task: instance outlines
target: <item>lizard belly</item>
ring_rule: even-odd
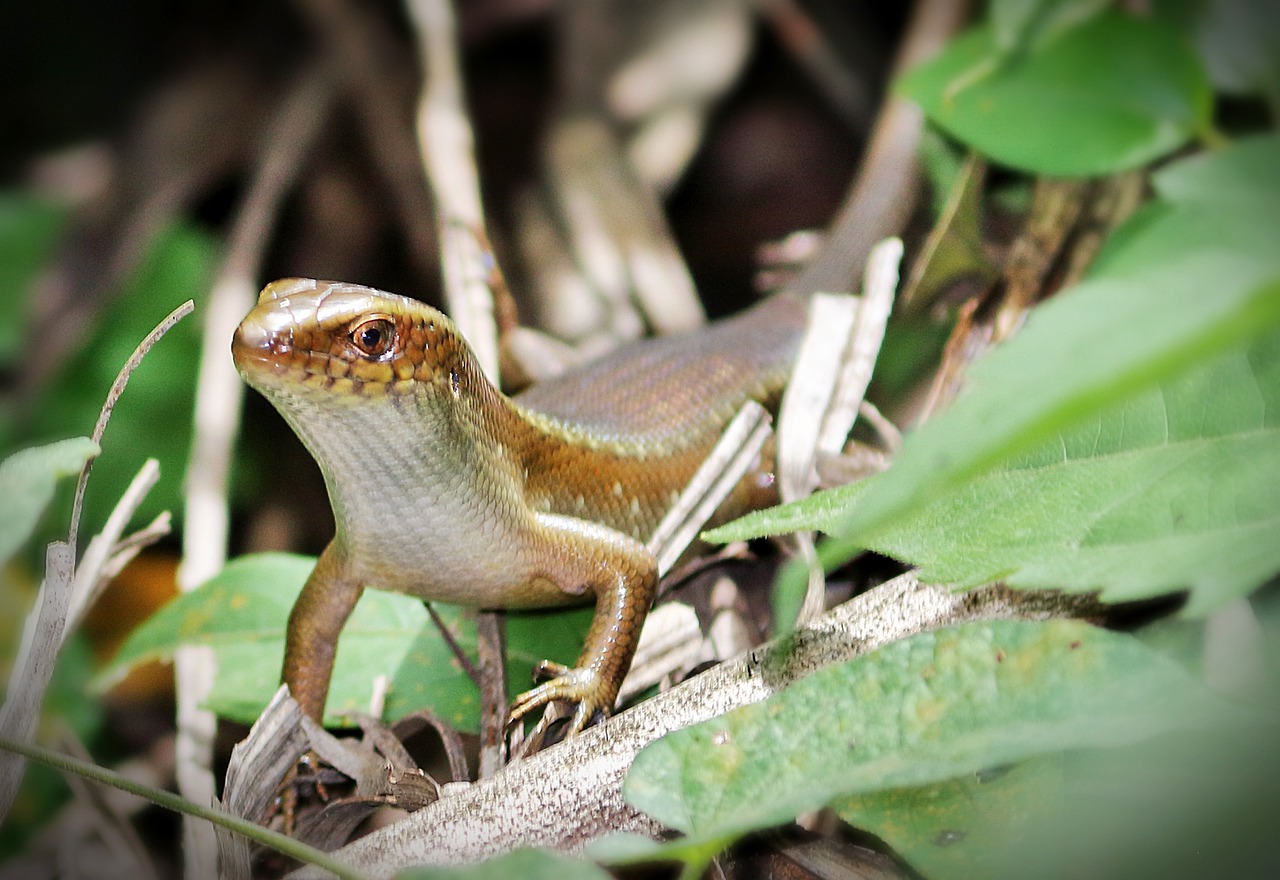
[[[329,431],[302,434],[319,448],[315,457],[320,461],[338,525],[337,542],[351,574],[367,587],[412,595],[427,600],[477,607],[544,607],[584,601],[578,584],[560,584],[551,576],[540,555],[535,513],[527,507],[515,470],[477,448],[460,449],[414,437],[403,443],[380,443],[361,447],[325,439],[356,430],[371,436],[393,436],[398,417],[392,410],[357,409],[330,416]],[[333,419],[351,418],[355,425],[333,425]],[[388,425],[377,424],[384,412]],[[483,480],[475,473],[483,468]]]

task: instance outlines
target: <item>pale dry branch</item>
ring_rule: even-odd
[[[42,701],[52,675],[70,607],[75,556],[72,544],[54,541],[48,545],[46,555],[46,576],[38,592],[35,605],[27,618],[18,652],[8,683],[4,705],[0,709],[0,737],[28,744],[34,737]],[[13,752],[0,752],[0,820],[7,816],[22,781],[26,760]]]
[[[99,446],[112,413],[132,374],[151,347],[178,322],[194,310],[194,302],[187,300],[168,315],[141,341],[118,373],[105,399],[91,437]],[[70,522],[68,542],[74,556],[77,540],[84,493],[94,459],[90,458],[83,467],[76,486]]]
[[[474,133],[465,109],[457,46],[456,22],[450,0],[409,0],[407,7],[415,29],[423,71],[423,83],[417,113],[417,133],[422,162],[434,196],[437,231],[448,312],[470,344],[485,375],[496,383],[498,378],[498,347],[493,295],[489,285],[490,255],[474,152]]]
[[[194,430],[184,483],[183,559],[178,578],[180,592],[190,592],[216,574],[225,563],[229,526],[227,487],[232,452],[239,425],[243,388],[230,357],[229,342],[237,325],[255,302],[259,265],[285,193],[292,184],[326,114],[333,91],[326,76],[314,70],[306,73],[288,93],[265,138],[250,187],[234,218],[228,247],[208,298],[193,416]],[[177,776],[180,793],[196,803],[212,803],[216,788],[211,766],[217,716],[202,707],[213,685],[215,662],[211,648],[185,645],[175,652],[174,669],[177,698]],[[208,823],[184,816],[183,830],[186,877],[211,876],[217,870],[218,840]]]
[[[575,853],[601,834],[621,830],[657,837],[665,829],[623,801],[620,785],[638,750],[664,734],[720,715],[740,706],[756,703],[822,668],[860,656],[890,642],[923,631],[974,620],[1025,619],[1088,615],[1097,609],[1088,599],[1012,591],[995,586],[964,594],[922,584],[910,572],[858,596],[780,642],[772,642],[695,677],[571,739],[511,765],[487,781],[468,786],[449,786],[439,801],[334,853],[335,857],[370,878],[388,878],[408,866],[472,863],[524,846],[542,846]],[[327,876],[319,870],[307,869],[291,875],[297,880]]]
[[[104,588],[130,558],[146,545],[168,534],[168,513],[164,513],[142,532],[133,535],[126,539],[122,537],[123,532],[159,478],[159,463],[154,459],[148,459],[139,470],[109,516],[101,532],[90,540],[77,566],[68,618],[67,632],[75,630],[88,610],[97,600]]]

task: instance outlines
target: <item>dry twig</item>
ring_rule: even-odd
[[[218,572],[225,562],[229,521],[226,495],[232,448],[239,424],[244,389],[230,359],[227,342],[255,299],[259,263],[284,194],[291,184],[328,108],[330,87],[323,75],[314,71],[304,76],[287,97],[268,134],[253,181],[234,221],[229,246],[208,299],[194,409],[194,430],[184,486],[185,526],[183,536],[183,560],[178,579],[181,592],[190,592]],[[203,706],[213,684],[215,664],[210,647],[182,646],[174,657],[177,698],[177,779],[181,794],[197,803],[212,803],[216,788],[211,766],[216,717]],[[218,842],[210,825],[190,817],[183,817],[184,856],[189,877],[212,876],[218,862]]]

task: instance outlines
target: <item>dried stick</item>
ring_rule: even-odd
[[[329,85],[321,75],[311,71],[289,93],[266,142],[252,185],[233,223],[228,249],[208,299],[195,401],[193,441],[184,484],[185,529],[183,535],[183,559],[178,578],[179,590],[189,593],[220,570],[225,561],[229,518],[225,491],[244,389],[230,360],[228,343],[237,324],[254,302],[258,266],[281,200],[294,179],[306,149],[313,141],[329,103]],[[212,803],[216,788],[211,766],[216,717],[202,706],[213,686],[214,666],[211,648],[186,646],[174,653],[177,706],[176,773],[179,791],[193,803]],[[215,876],[217,868],[217,840],[211,825],[186,816],[182,826],[187,877]]]
[[[477,617],[477,650],[481,675],[479,683],[481,698],[480,749],[478,765],[478,778],[485,779],[497,773],[505,763],[504,735],[507,719],[507,679],[505,665],[505,647],[503,637],[503,618],[499,611],[480,611]]]
[[[46,556],[46,577],[38,592],[35,605],[26,620],[18,653],[11,672],[6,700],[0,710],[0,738],[26,744],[34,738],[40,710],[63,640],[72,603],[76,553],[75,549],[84,492],[92,463],[92,457],[83,466],[76,488],[67,542],[54,542],[48,545]],[[99,445],[110,417],[133,372],[150,349],[175,323],[193,310],[192,302],[188,301],[168,315],[137,347],[120,371],[108,392],[91,438]],[[22,779],[25,762],[16,752],[0,754],[0,819],[7,815]]]
[[[908,573],[854,598],[790,637],[756,648],[571,739],[509,766],[491,780],[465,788],[332,854],[369,880],[389,878],[408,866],[472,863],[523,846],[544,846],[573,853],[604,833],[618,831],[658,836],[662,827],[623,801],[620,785],[638,750],[667,732],[713,718],[740,706],[757,703],[819,669],[860,656],[890,642],[923,631],[972,620],[1035,619],[1087,613],[1091,606],[1088,599],[1012,591],[994,586],[962,595],[924,584]],[[291,876],[298,880],[327,876],[308,868]]]
[[[107,395],[90,438],[99,446],[112,413],[133,372],[154,344],[180,320],[193,311],[194,303],[189,300],[175,309],[152,330],[135,349],[128,360],[118,373]],[[74,556],[77,543],[79,524],[83,503],[83,496],[94,459],[90,458],[83,467],[76,486],[70,522],[68,543]]]
[[[807,497],[819,483],[816,463],[821,455],[836,456],[843,447],[860,410],[884,336],[897,284],[902,242],[893,237],[875,245],[867,262],[862,297],[855,299],[844,295],[816,294],[811,302],[809,324],[782,402],[779,418],[778,469],[780,496],[785,503]],[[797,618],[799,624],[815,618],[824,606],[825,578],[810,531],[800,531],[793,537],[809,572],[808,587]],[[775,622],[775,626],[790,627],[790,619]]]
[[[34,739],[41,704],[51,678],[64,631],[74,569],[74,549],[66,542],[51,542],[46,550],[46,576],[37,594],[36,603],[26,621],[4,704],[0,709],[0,738],[26,744]],[[23,778],[25,760],[16,753],[4,752],[0,754],[0,822],[8,814]]]
[[[148,459],[140,469],[111,513],[101,532],[91,539],[82,556],[76,570],[66,632],[74,630],[110,580],[138,551],[169,533],[169,513],[164,512],[146,528],[126,538],[122,537],[124,530],[159,477],[159,465],[155,459]]]
[[[423,85],[417,112],[417,132],[422,161],[434,196],[445,296],[450,315],[472,347],[485,374],[496,383],[498,376],[498,342],[493,297],[488,282],[487,237],[474,152],[474,137],[463,99],[463,87],[456,43],[456,22],[449,0],[410,0],[407,6],[417,37],[423,69]]]

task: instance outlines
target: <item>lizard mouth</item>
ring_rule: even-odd
[[[288,331],[266,326],[256,312],[250,314],[237,328],[232,341],[232,357],[242,375],[279,374],[296,370],[295,348]]]

